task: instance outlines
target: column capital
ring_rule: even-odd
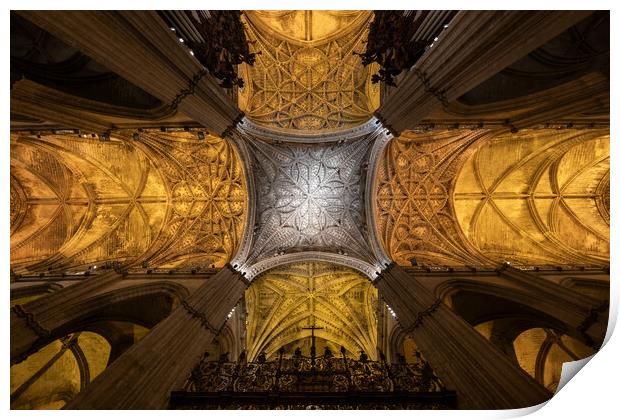
[[[376,278],[372,281],[372,284],[376,286],[383,280],[384,276],[388,273],[397,265],[394,261],[390,261],[380,272],[377,272],[378,274]]]
[[[237,276],[245,285],[248,288],[251,282],[245,276],[245,274],[238,270],[229,263],[226,263],[223,268],[230,270],[233,274]]]

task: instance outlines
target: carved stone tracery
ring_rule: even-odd
[[[410,261],[415,258],[419,265],[453,265],[480,264],[485,260],[472,248],[467,246],[466,241],[461,240],[459,226],[451,204],[451,195],[455,178],[464,159],[471,154],[471,146],[486,134],[486,130],[455,130],[424,134],[406,133],[390,142],[386,148],[380,162],[376,176],[375,192],[377,201],[375,221],[384,248],[391,259],[402,265],[410,265]]]
[[[11,144],[12,200],[12,267],[20,272],[76,269],[111,261],[118,261],[130,265],[138,265],[145,261],[149,266],[170,267],[221,267],[230,260],[236,251],[244,228],[247,198],[244,174],[237,156],[228,141],[210,136],[201,142],[191,133],[142,133],[137,143],[122,133],[108,142],[80,138],[76,135],[14,136]]]
[[[368,247],[364,208],[365,172],[363,168],[370,147],[370,137],[366,135],[343,144],[321,145],[273,144],[250,138],[248,143],[253,157],[254,182],[256,187],[256,201],[257,217],[255,221],[252,253],[245,264],[249,266],[269,257],[277,256],[285,252],[324,251],[342,255],[347,255],[372,264],[375,258]]]
[[[371,14],[365,11],[342,14],[325,11],[285,11],[279,14],[264,12],[249,11],[244,13],[246,32],[252,51],[261,51],[252,67],[245,67],[244,79],[249,82],[239,93],[239,105],[252,120],[260,124],[283,129],[313,131],[351,127],[367,120],[378,105],[379,87],[370,83],[370,73],[374,68],[364,69],[359,58],[352,53],[362,51]],[[298,31],[299,27],[304,27],[305,31]]]
[[[324,328],[315,331],[316,336],[336,353],[341,345],[356,356],[362,350],[372,358],[376,359],[377,335],[377,324],[376,311],[379,305],[376,290],[367,278],[352,269],[332,264],[317,262],[301,262],[275,268],[258,276],[246,291],[246,304],[249,312],[247,332],[248,360],[254,360],[263,350],[268,357],[274,356],[281,348],[292,343],[298,346],[309,345],[311,331],[303,329],[314,324]],[[319,346],[316,353],[322,353],[324,349]]]

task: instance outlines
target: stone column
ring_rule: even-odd
[[[16,81],[11,90],[11,111],[16,113],[33,117],[46,121],[52,121],[64,125],[68,128],[75,128],[100,134],[114,127],[106,121],[104,117],[99,117],[79,109],[80,99],[56,90],[26,79]],[[74,101],[70,105],[69,101]]]
[[[544,307],[544,311],[565,324],[568,329],[567,333],[576,337],[583,339],[586,345],[597,349],[602,345],[607,327],[607,319],[603,314],[609,309],[609,302],[602,302],[538,276],[534,272],[520,270],[505,264],[496,271],[512,283],[532,294],[540,297],[536,303]]]
[[[206,348],[212,341],[224,325],[230,310],[236,305],[248,283],[242,275],[228,265],[210,278],[184,301],[170,316],[160,323],[139,342],[124,353],[115,361],[83,391],[64,408],[69,409],[166,409],[171,391],[182,387],[194,366],[198,363]]]
[[[450,23],[448,28],[441,33],[438,40],[400,80],[397,89],[391,89],[375,115],[397,134],[408,128],[412,127],[433,112],[444,107],[462,95],[589,15],[588,11],[460,11]]]
[[[398,266],[392,265],[384,270],[376,281],[376,285],[386,301],[395,312],[401,325],[411,334],[416,344],[435,372],[448,388],[456,391],[459,408],[472,409],[502,409],[526,407],[541,403],[551,398],[551,394],[504,354],[475,330],[465,321],[454,313],[427,289],[419,279],[408,274]]]
[[[547,95],[543,103],[523,104],[522,108],[527,111],[505,120],[505,125],[515,130],[530,127],[538,124],[557,121],[563,118],[568,118],[602,110],[609,109],[610,101],[610,80],[599,73],[590,73],[568,84],[562,85],[563,89],[554,90]]]
[[[10,332],[11,364],[19,363],[31,354],[58,337],[57,331],[81,315],[82,312],[89,308],[80,308],[80,303],[84,302],[98,294],[101,290],[122,276],[113,271],[107,273],[95,275],[79,283],[60,290],[23,305],[16,305],[10,309]]]
[[[155,11],[19,11],[21,16],[89,56],[102,65],[201,124],[213,134],[221,135],[241,118],[242,114],[223,88],[219,87],[219,81],[210,76],[203,67],[181,44]]]

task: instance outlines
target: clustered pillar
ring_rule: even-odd
[[[375,283],[385,300],[396,313],[401,325],[415,340],[416,344],[435,372],[448,388],[456,391],[459,408],[472,409],[497,409],[526,407],[541,403],[551,398],[550,392],[532,378],[471,326],[444,304],[417,278],[407,273],[397,265],[392,264],[381,273]]]
[[[434,44],[404,76],[398,83],[398,88],[389,91],[376,113],[378,117],[397,134],[408,128],[411,128],[433,112],[441,109],[484,81],[589,15],[589,11],[459,11]]]
[[[83,391],[64,408],[69,409],[167,409],[171,390],[182,387],[194,366],[198,363],[206,348],[213,340],[225,323],[227,315],[240,299],[248,283],[242,275],[229,266],[227,266],[209,279],[185,300],[179,306],[170,316],[160,323],[138,343],[133,346],[116,360]]]
[[[68,44],[77,48],[105,67],[177,110],[201,124],[212,133],[221,135],[237,123],[243,115],[226,91],[180,43],[155,11],[19,11],[20,15]]]

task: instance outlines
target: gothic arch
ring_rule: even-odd
[[[262,273],[268,270],[285,265],[290,264],[307,261],[309,262],[314,261],[336,264],[354,269],[370,279],[375,279],[382,268],[379,266],[372,265],[364,261],[348,256],[334,253],[313,251],[306,251],[304,252],[297,252],[280,255],[264,259],[249,267],[245,273],[246,278],[250,281]]]
[[[167,282],[156,282],[146,284],[121,288],[95,296],[75,305],[72,313],[73,318],[61,328],[69,331],[73,330],[86,329],[90,323],[104,321],[125,321],[151,328],[166,317],[176,306],[180,301],[190,295],[187,288],[177,283]],[[138,306],[145,306],[152,313],[145,313]]]
[[[566,319],[566,313],[570,313],[570,308],[561,308],[562,303],[554,300],[552,296],[544,296],[539,293],[532,292],[524,288],[516,288],[486,283],[468,279],[451,279],[441,284],[435,291],[436,295],[445,301],[450,298],[452,302],[452,310],[473,326],[489,321],[500,319],[517,319],[527,325],[552,328],[575,337],[579,340],[584,340],[583,334],[574,323]],[[461,299],[461,302],[467,302],[465,306],[459,304],[454,298],[459,295],[468,297],[468,299]]]
[[[50,317],[59,317],[62,321],[59,326],[50,331],[49,335],[40,338],[28,352],[30,354],[53,341],[75,332],[88,331],[92,325],[107,321],[123,321],[151,328],[168,315],[179,301],[190,295],[188,290],[184,286],[170,282],[157,282],[153,283],[125,287],[88,297],[72,306],[70,311],[63,307],[54,308],[54,312],[46,315]],[[140,305],[146,310],[142,311]],[[97,328],[92,331],[97,332]]]

